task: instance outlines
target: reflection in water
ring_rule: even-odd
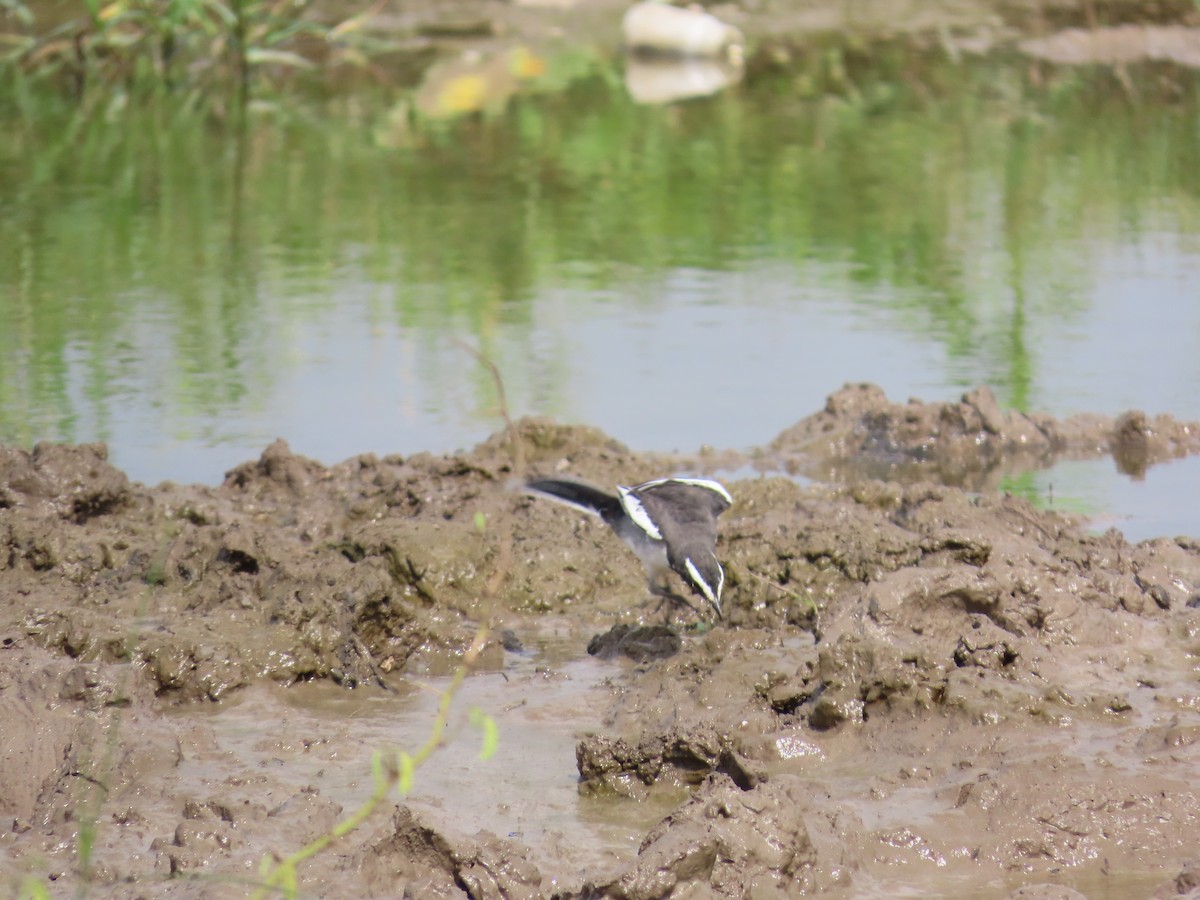
[[[685,58],[679,59],[645,58],[634,56],[627,59],[625,65],[625,84],[630,96],[640,104],[663,104],[712,95],[737,82],[742,76],[742,67],[722,60]]]
[[[1099,533],[1115,526],[1131,542],[1160,537],[1195,536],[1200,530],[1191,498],[1200,497],[1200,458],[1193,457],[1157,465],[1146,470],[1143,479],[1134,479],[1119,473],[1112,459],[1093,460],[1084,462],[1062,461],[1048,470],[1027,475],[1020,484],[1007,484],[1008,489],[1026,496],[1041,506],[1084,515],[1091,530]],[[1180,502],[1181,498],[1189,498],[1189,502]]]
[[[466,334],[503,370],[512,410],[593,423],[640,450],[764,444],[847,381],[875,380],[894,398],[951,399],[975,383],[992,383],[1001,402],[1063,415],[1084,409],[1112,414],[1134,407],[1200,420],[1200,376],[1193,347],[1200,328],[1200,148],[1194,80],[1129,69],[1139,102],[1131,105],[1102,70],[1025,66],[886,43],[855,50],[836,44],[805,55],[787,72],[753,59],[736,91],[662,108],[634,103],[614,67],[591,52],[537,54],[538,94],[510,93],[491,112],[430,122],[409,102],[365,94],[312,109],[249,110],[243,134],[182,110],[135,106],[90,120],[49,96],[34,114],[0,97],[6,144],[0,170],[0,441],[109,440],[114,461],[139,479],[215,480],[280,435],[297,450],[331,463],[363,451],[406,453],[466,446],[499,426],[491,379],[452,339]]]
[[[454,61],[436,65],[429,70],[414,99],[417,110],[427,118],[448,118],[481,111],[498,112],[511,100],[522,86],[544,74],[546,69],[545,61],[527,47],[518,45],[487,55],[471,52]]]

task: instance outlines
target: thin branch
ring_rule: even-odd
[[[490,372],[497,392],[499,411],[505,423],[514,455],[514,469],[516,476],[524,478],[525,462],[523,443],[511,417],[502,375],[493,361],[482,352],[460,338],[454,338],[455,342],[469,353]]]

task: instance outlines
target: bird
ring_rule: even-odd
[[[723,569],[715,553],[717,533],[716,520],[733,502],[729,491],[717,481],[703,478],[667,477],[652,480],[630,487],[618,485],[616,495],[582,481],[555,478],[537,479],[527,482],[526,489],[533,494],[544,496],[601,518],[637,554],[645,568],[651,593],[664,599],[680,602],[698,612],[688,599],[669,589],[669,572],[674,570],[692,591],[713,609],[718,619],[722,618],[721,596],[725,578]]]

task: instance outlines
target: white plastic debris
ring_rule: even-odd
[[[700,9],[679,7],[660,0],[645,0],[630,7],[623,19],[624,44],[628,50],[674,56],[724,58],[736,63],[741,62],[744,40],[741,31]]]

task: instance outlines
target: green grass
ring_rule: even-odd
[[[318,58],[323,66],[365,63],[369,52],[382,46],[363,35],[361,15],[330,24],[315,17],[310,0],[74,0],[65,21],[47,29],[40,28],[33,10],[20,0],[0,0],[0,8],[17,27],[0,35],[0,63],[28,77],[70,85],[79,97],[99,92],[110,98],[165,90],[187,102],[207,92],[226,92],[233,87],[245,100],[254,79],[275,79],[295,70],[312,68]]]

